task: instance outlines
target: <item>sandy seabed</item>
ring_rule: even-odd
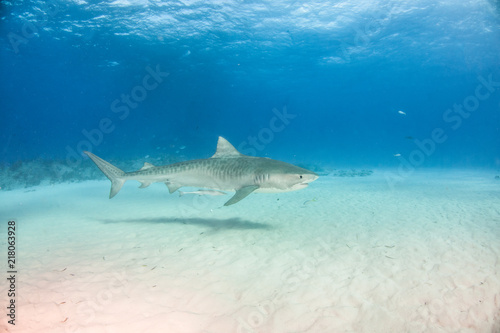
[[[163,184],[155,184],[146,189],[136,189],[137,183],[129,181],[115,198],[108,200],[109,181],[93,181],[0,192],[1,212],[2,279],[7,278],[7,221],[14,218],[17,224],[16,326],[9,325],[4,314],[0,323],[0,332],[93,332],[241,333],[323,332],[500,332],[500,182],[492,171],[418,171],[400,178],[388,171],[380,170],[368,177],[322,177],[302,191],[277,194],[253,194],[236,205],[220,208],[230,196],[208,197],[170,195]],[[8,284],[2,282],[0,292],[3,310],[6,314]]]

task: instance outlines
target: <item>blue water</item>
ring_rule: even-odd
[[[90,150],[106,159],[132,159],[172,155],[180,159],[204,158],[213,154],[218,136],[224,136],[245,154],[270,157],[304,165],[355,167],[397,167],[405,163],[418,167],[500,167],[500,2],[491,0],[407,1],[306,1],[302,2],[270,1],[151,1],[139,0],[93,1],[3,1],[0,8],[0,119],[1,161],[9,163],[39,158],[45,160],[64,159],[72,168],[84,161],[80,150]]]

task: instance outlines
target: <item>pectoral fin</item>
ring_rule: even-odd
[[[144,188],[148,187],[151,183],[152,182],[142,181],[141,182],[141,186],[140,184],[139,188]]]
[[[170,195],[171,194],[177,190],[181,187],[183,186],[181,185],[180,185],[168,182],[165,182],[165,183],[167,186],[169,190]]]
[[[250,186],[246,186],[241,188],[237,190],[234,196],[224,204],[224,206],[228,206],[236,203],[243,199],[254,191],[260,187],[256,185],[252,185]]]

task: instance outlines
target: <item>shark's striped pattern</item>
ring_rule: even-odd
[[[308,170],[283,162],[266,158],[254,157],[242,155],[224,138],[219,137],[216,153],[211,158],[186,161],[164,166],[155,166],[146,162],[140,170],[126,173],[95,155],[89,152],[85,152],[111,181],[112,185],[110,193],[110,198],[114,197],[119,191],[126,180],[136,180],[141,182],[141,188],[147,187],[154,182],[165,182],[171,194],[183,186],[201,187],[206,189],[227,190],[233,190],[237,193],[224,205],[230,205],[239,201],[254,191],[259,192],[281,192],[297,190],[305,187],[311,182],[318,178],[317,174]]]

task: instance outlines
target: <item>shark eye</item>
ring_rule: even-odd
[[[300,179],[304,178],[302,177],[304,176],[300,175]]]

